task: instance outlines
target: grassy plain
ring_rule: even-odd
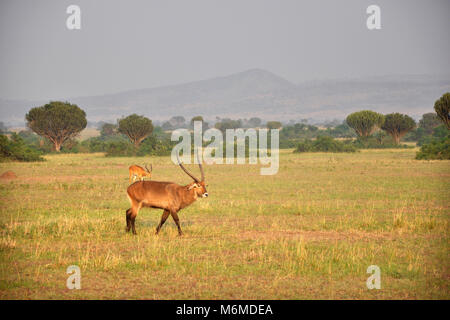
[[[154,173],[153,179],[189,183],[189,179],[168,157],[136,158],[106,158],[101,154],[49,155],[43,163],[0,163],[0,173],[10,169],[18,175],[16,180],[0,180],[0,299],[307,299],[450,299],[449,223],[450,161],[416,161],[414,149],[369,150],[354,154],[334,154],[320,153],[294,154],[289,150],[281,153],[279,174],[272,176],[260,176],[258,165],[215,165],[205,167],[209,198],[201,199],[179,214],[185,236],[178,237],[174,221],[169,217],[159,236],[153,235],[162,210],[142,209],[136,221],[138,236],[124,233],[125,211],[129,206],[125,191],[128,184],[128,165],[147,161],[153,163]],[[66,289],[66,267],[74,264],[81,268],[81,290]],[[367,267],[373,263],[381,268],[381,290],[367,290]],[[199,169],[189,166],[195,173]]]

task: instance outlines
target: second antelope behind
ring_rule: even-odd
[[[139,180],[143,181],[145,176],[151,178],[152,172],[152,166],[150,163],[150,170],[145,164],[145,169],[137,165],[133,165],[129,167],[129,183],[133,182],[137,179],[141,179]]]

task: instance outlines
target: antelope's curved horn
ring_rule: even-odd
[[[184,167],[179,158],[178,151],[177,154],[177,158],[179,166],[181,167],[184,172],[192,178],[195,182],[199,182],[199,180],[194,176]]]
[[[201,161],[200,161],[198,149],[197,147],[197,159],[199,166],[201,174],[201,181],[204,181],[205,180],[204,173]]]

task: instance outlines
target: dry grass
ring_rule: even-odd
[[[17,173],[18,179],[11,181],[0,181],[0,298],[19,299],[131,298],[146,299],[370,299],[375,298],[422,299],[449,298],[449,240],[448,235],[450,175],[449,161],[415,161],[413,149],[400,150],[372,150],[354,154],[295,154],[283,152],[280,159],[280,172],[275,176],[260,176],[258,166],[240,165],[231,166],[219,165],[205,167],[210,198],[201,200],[180,213],[184,237],[179,238],[173,222],[169,219],[158,237],[153,234],[162,211],[143,209],[137,219],[137,237],[125,233],[125,211],[128,207],[125,191],[128,181],[127,166],[144,160],[133,158],[106,158],[99,154],[62,155],[48,156],[46,162],[29,164],[19,163],[0,164],[0,172],[11,170]],[[155,180],[168,180],[187,183],[189,178],[166,157],[152,158]],[[372,264],[380,266],[382,274],[382,290],[368,290],[365,284],[367,267]],[[68,290],[65,286],[67,277],[66,268],[71,264],[79,265],[82,273],[82,290]]]

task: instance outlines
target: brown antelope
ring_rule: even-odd
[[[144,165],[145,167],[145,169],[139,166],[135,165],[130,166],[129,169],[129,183],[131,183],[133,179],[133,181],[134,181],[139,178],[142,182],[144,179],[144,177],[148,177],[151,178],[152,172],[152,164],[150,164],[150,171],[147,166],[148,165]]]
[[[179,235],[182,235],[179,219],[177,212],[190,205],[197,200],[198,197],[208,197],[202,164],[198,161],[201,174],[201,181],[192,175],[182,164],[177,154],[178,163],[182,170],[194,180],[190,184],[183,186],[172,182],[152,181],[140,181],[130,185],[127,189],[127,195],[130,202],[131,206],[126,212],[126,220],[127,226],[125,231],[129,232],[131,227],[133,234],[136,234],[135,225],[135,220],[139,210],[143,207],[155,208],[164,210],[159,224],[156,229],[156,234],[158,234],[161,228],[170,214],[177,225]]]

